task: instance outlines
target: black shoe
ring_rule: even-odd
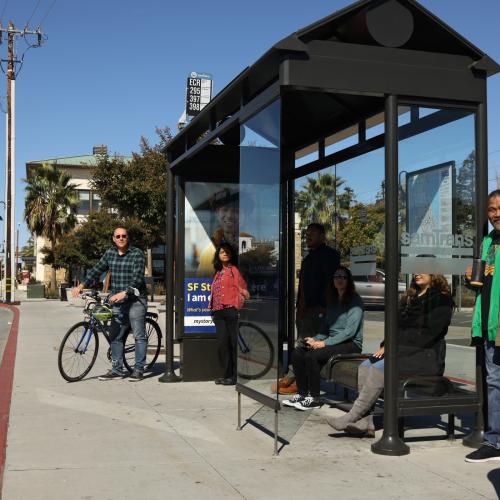
[[[143,378],[143,373],[137,370],[134,370],[132,374],[130,375],[129,380],[131,382],[141,381]]]
[[[302,411],[311,410],[322,407],[322,403],[318,400],[320,399],[310,396],[307,396],[300,401],[296,402],[294,406],[297,409]]]
[[[214,382],[217,385],[221,385],[223,380],[225,379],[222,377],[219,378],[215,379]]]
[[[500,449],[495,448],[494,446],[488,445],[483,445],[478,449],[472,452],[465,457],[465,461],[475,463],[491,461],[496,461],[500,460]]]
[[[236,380],[233,378],[224,378],[220,379],[220,384],[223,385],[229,386],[230,385],[234,385],[236,384]]]
[[[110,369],[107,373],[98,377],[98,380],[104,381],[111,380],[116,380],[123,379],[125,374],[121,374],[116,372]]]

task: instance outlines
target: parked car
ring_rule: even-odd
[[[356,290],[363,300],[365,306],[374,306],[376,305],[383,306],[385,301],[385,272],[377,268],[375,274],[369,275],[361,275],[353,276],[355,284]],[[406,283],[400,281],[398,284],[399,295],[403,294],[406,290]]]

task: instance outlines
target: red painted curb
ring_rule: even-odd
[[[0,366],[0,464],[0,498],[1,495],[6,454],[7,436],[10,408],[12,392],[14,373],[15,357],[16,353],[18,332],[20,313],[17,307],[0,304],[0,307],[9,308],[13,313],[13,318],[8,339]]]

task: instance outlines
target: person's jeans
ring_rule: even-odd
[[[485,360],[487,375],[488,413],[488,420],[489,428],[484,436],[486,442],[496,448],[500,448],[500,348],[495,348],[495,341],[486,341],[484,345],[485,349]]]
[[[145,330],[145,316],[147,309],[147,299],[142,297],[133,297],[120,304],[113,305],[113,316],[110,326],[111,355],[112,359],[112,370],[117,373],[123,373],[123,367],[124,339],[130,327],[134,336],[135,342],[135,365],[134,370],[143,373],[146,358],[147,346],[147,336]]]
[[[306,396],[309,394],[313,397],[320,397],[320,373],[322,368],[333,354],[360,353],[362,349],[350,341],[344,343],[333,345],[328,345],[322,348],[307,350],[300,348],[295,349],[292,354],[292,360],[298,391],[301,396]]]

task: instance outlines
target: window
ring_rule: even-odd
[[[88,215],[90,212],[90,191],[88,190],[78,190],[78,194],[79,200],[77,212],[78,215]]]

